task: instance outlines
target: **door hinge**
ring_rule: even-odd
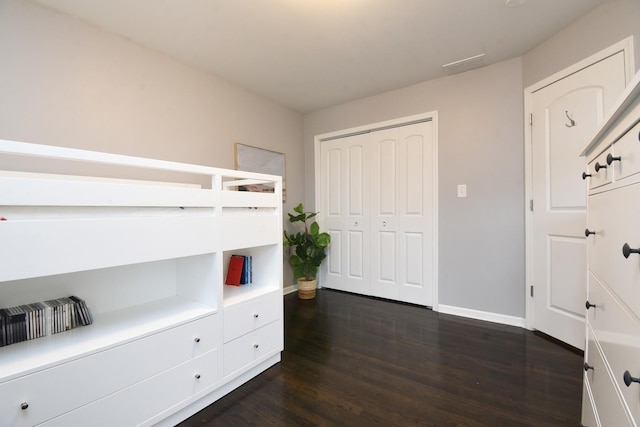
[[[534,297],[534,287],[532,284],[530,287],[530,296],[533,297]]]
[[[529,125],[532,125],[533,123],[533,116],[531,112],[529,115]]]
[[[534,206],[533,199],[530,199],[529,207],[531,212],[535,211],[534,210]]]

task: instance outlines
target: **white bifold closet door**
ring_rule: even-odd
[[[435,192],[433,122],[424,122],[325,141],[321,144],[321,202],[320,211],[322,227],[330,233],[332,240],[327,260],[322,271],[321,284],[325,287],[428,306],[433,306],[434,274]]]

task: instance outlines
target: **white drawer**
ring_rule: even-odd
[[[282,320],[278,320],[267,325],[248,334],[242,336],[228,343],[224,344],[224,375],[225,377],[254,362],[283,350],[283,331]]]
[[[228,342],[240,336],[257,329],[282,317],[283,313],[282,302],[282,294],[281,290],[237,304],[224,309],[224,343]]]
[[[588,318],[594,335],[598,341],[613,374],[614,380],[621,392],[636,423],[640,425],[640,384],[634,382],[627,387],[623,380],[624,372],[628,370],[632,377],[640,377],[640,326],[637,319],[615,301],[614,297],[590,274],[589,283],[589,302],[596,305],[588,310]]]
[[[602,186],[612,182],[612,168],[607,165],[607,155],[612,151],[608,149],[601,154],[591,162],[589,163],[588,168],[588,173],[592,175],[589,181],[589,189],[594,189]]]
[[[218,318],[215,314],[174,328],[60,365],[0,384],[0,426],[30,426],[39,423],[108,395],[173,367],[215,348],[215,343],[212,335]],[[20,409],[23,403],[29,404],[27,409]]]
[[[43,426],[52,427],[87,426],[98,427],[131,426],[137,425],[159,415],[215,383],[217,379],[218,351],[214,350],[174,368],[99,400],[44,423]]]
[[[619,160],[612,161],[612,167],[615,180],[617,181],[636,174],[640,172],[640,123],[625,134],[614,145],[611,160],[619,158]]]
[[[591,392],[589,388],[588,381],[583,381],[582,409],[581,420],[581,424],[585,427],[599,427],[600,425],[596,420],[596,416],[593,407]]]
[[[640,260],[640,254],[631,254],[628,259],[623,256],[623,246],[626,242],[632,249],[640,248],[640,183],[614,190],[590,196],[589,203],[589,222],[588,229],[597,232],[587,239],[589,267],[599,279],[604,281],[635,314],[640,316]]]
[[[586,361],[593,368],[585,372],[585,381],[588,381],[588,386],[592,392],[595,404],[595,409],[602,426],[620,427],[629,426],[634,426],[620,398],[612,379],[609,374],[601,353],[596,344],[589,327],[587,327],[587,339],[588,355]]]

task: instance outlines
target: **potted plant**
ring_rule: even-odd
[[[304,226],[304,230],[291,235],[284,230],[284,246],[288,246],[290,255],[289,260],[298,283],[298,294],[300,299],[315,299],[317,283],[317,272],[322,262],[326,257],[326,249],[330,242],[330,237],[328,233],[320,232],[318,223],[315,220],[309,224],[306,222],[313,219],[317,214],[317,212],[305,212],[302,202],[293,209],[296,215],[289,213],[289,222],[294,223],[301,222]]]

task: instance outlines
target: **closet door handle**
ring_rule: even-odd
[[[640,379],[638,378],[632,377],[629,371],[627,370],[626,370],[623,375],[623,379],[626,386],[628,387],[630,386],[632,382],[640,383]]]
[[[586,230],[585,228],[585,237],[588,237],[590,235],[595,235],[596,233],[595,231],[591,231],[587,228]]]
[[[607,167],[606,165],[602,165],[598,162],[596,162],[595,167],[595,171],[598,172],[599,172],[600,169],[606,169]]]
[[[585,173],[587,172],[583,172],[582,174],[582,178],[584,181],[587,177],[591,177],[593,175],[589,174]]]
[[[586,373],[589,370],[594,370],[594,367],[585,362],[583,366],[583,367]]]
[[[596,304],[593,304],[591,303],[587,300],[585,304],[586,309],[589,310],[591,307],[596,308]]]
[[[640,249],[634,249],[630,247],[626,242],[623,246],[622,251],[624,257],[627,258],[633,253],[640,254]]]
[[[621,156],[616,156],[614,157],[610,152],[607,156],[606,160],[608,165],[610,165],[615,161],[621,161]]]

